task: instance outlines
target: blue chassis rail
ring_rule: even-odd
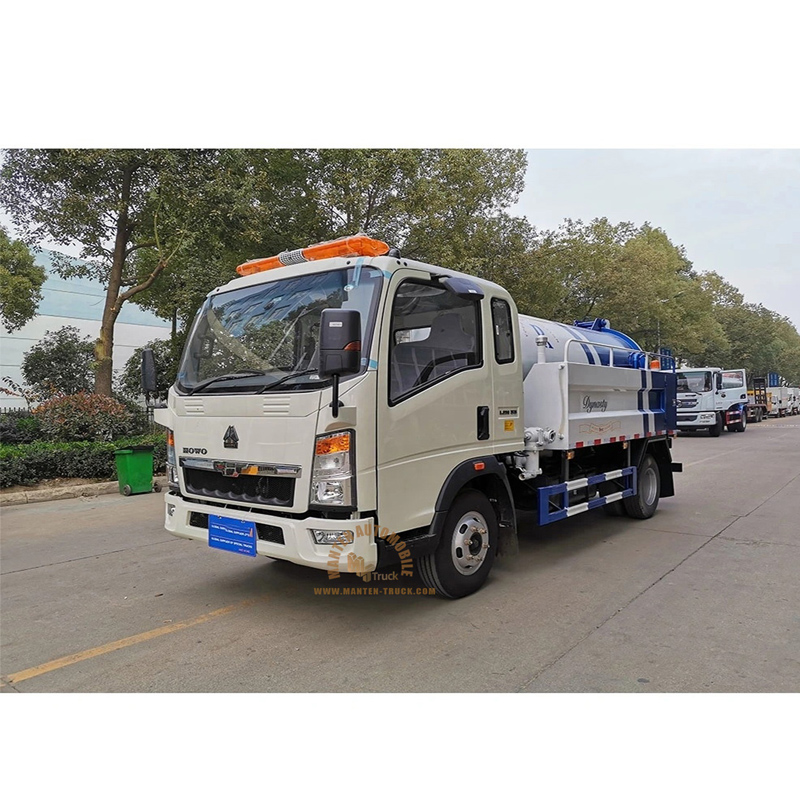
[[[589,477],[538,488],[538,524],[542,526],[616,501],[626,497],[634,496],[637,492],[637,468],[632,466]],[[621,479],[623,480],[625,488],[621,491],[604,496],[600,496],[573,506],[569,504],[569,491]]]

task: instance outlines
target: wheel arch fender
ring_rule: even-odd
[[[443,530],[446,516],[456,496],[466,489],[476,489],[486,496],[496,513],[498,525],[498,556],[514,556],[518,551],[516,515],[506,469],[502,463],[494,456],[480,458],[472,458],[456,466],[447,477],[441,489],[435,505],[435,511],[430,529],[435,541],[438,542]]]

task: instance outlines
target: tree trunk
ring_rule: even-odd
[[[95,392],[103,395],[112,396],[114,326],[121,309],[120,290],[126,255],[126,250],[130,234],[128,223],[128,212],[134,168],[130,166],[123,171],[119,214],[117,219],[114,251],[101,325],[100,335],[95,344],[96,375]]]

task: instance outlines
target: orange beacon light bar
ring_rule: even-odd
[[[363,256],[377,256],[386,254],[390,248],[386,243],[361,235],[356,235],[316,244],[305,248],[285,252],[272,257],[250,261],[238,266],[236,270],[241,277],[280,267],[304,263],[310,261],[336,257]]]

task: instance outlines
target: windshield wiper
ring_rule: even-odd
[[[314,368],[289,374],[271,383],[267,384],[257,391],[256,393],[262,393],[291,379],[300,377],[306,375],[318,373],[318,369]]]
[[[268,374],[265,370],[246,370],[235,373],[227,374],[206,379],[190,389],[187,394],[191,395],[200,390],[216,382],[230,380],[242,377],[257,376],[262,376]]]

